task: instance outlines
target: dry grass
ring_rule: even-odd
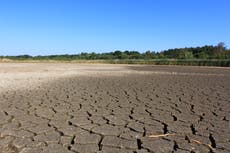
[[[167,133],[169,134],[163,134],[155,135],[151,135],[148,137],[153,138],[157,138],[171,136],[176,134],[171,134]]]

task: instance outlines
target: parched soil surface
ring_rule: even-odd
[[[114,153],[214,153],[230,153],[230,68],[223,68],[191,67],[169,66],[147,66],[113,65],[46,64],[18,64],[0,63],[0,153]]]

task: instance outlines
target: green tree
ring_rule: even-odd
[[[178,56],[179,59],[192,59],[193,57],[193,56],[192,52],[188,51],[188,49],[184,49],[181,51],[180,52]]]
[[[205,53],[205,52],[201,52],[197,54],[197,58],[200,59],[208,59],[209,58],[208,54]]]

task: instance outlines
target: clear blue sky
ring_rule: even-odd
[[[25,54],[36,55],[59,54],[73,54],[83,52],[108,52],[116,50],[136,50],[142,52],[149,50],[160,51],[166,49],[173,48],[208,45],[215,45],[222,40],[226,45],[230,49],[230,0],[0,0],[0,55],[17,55]]]

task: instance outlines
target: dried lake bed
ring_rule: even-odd
[[[200,67],[132,65],[86,64],[56,63],[0,63],[0,153],[114,153],[165,153],[170,152],[199,153],[213,152],[230,153],[230,68]]]

